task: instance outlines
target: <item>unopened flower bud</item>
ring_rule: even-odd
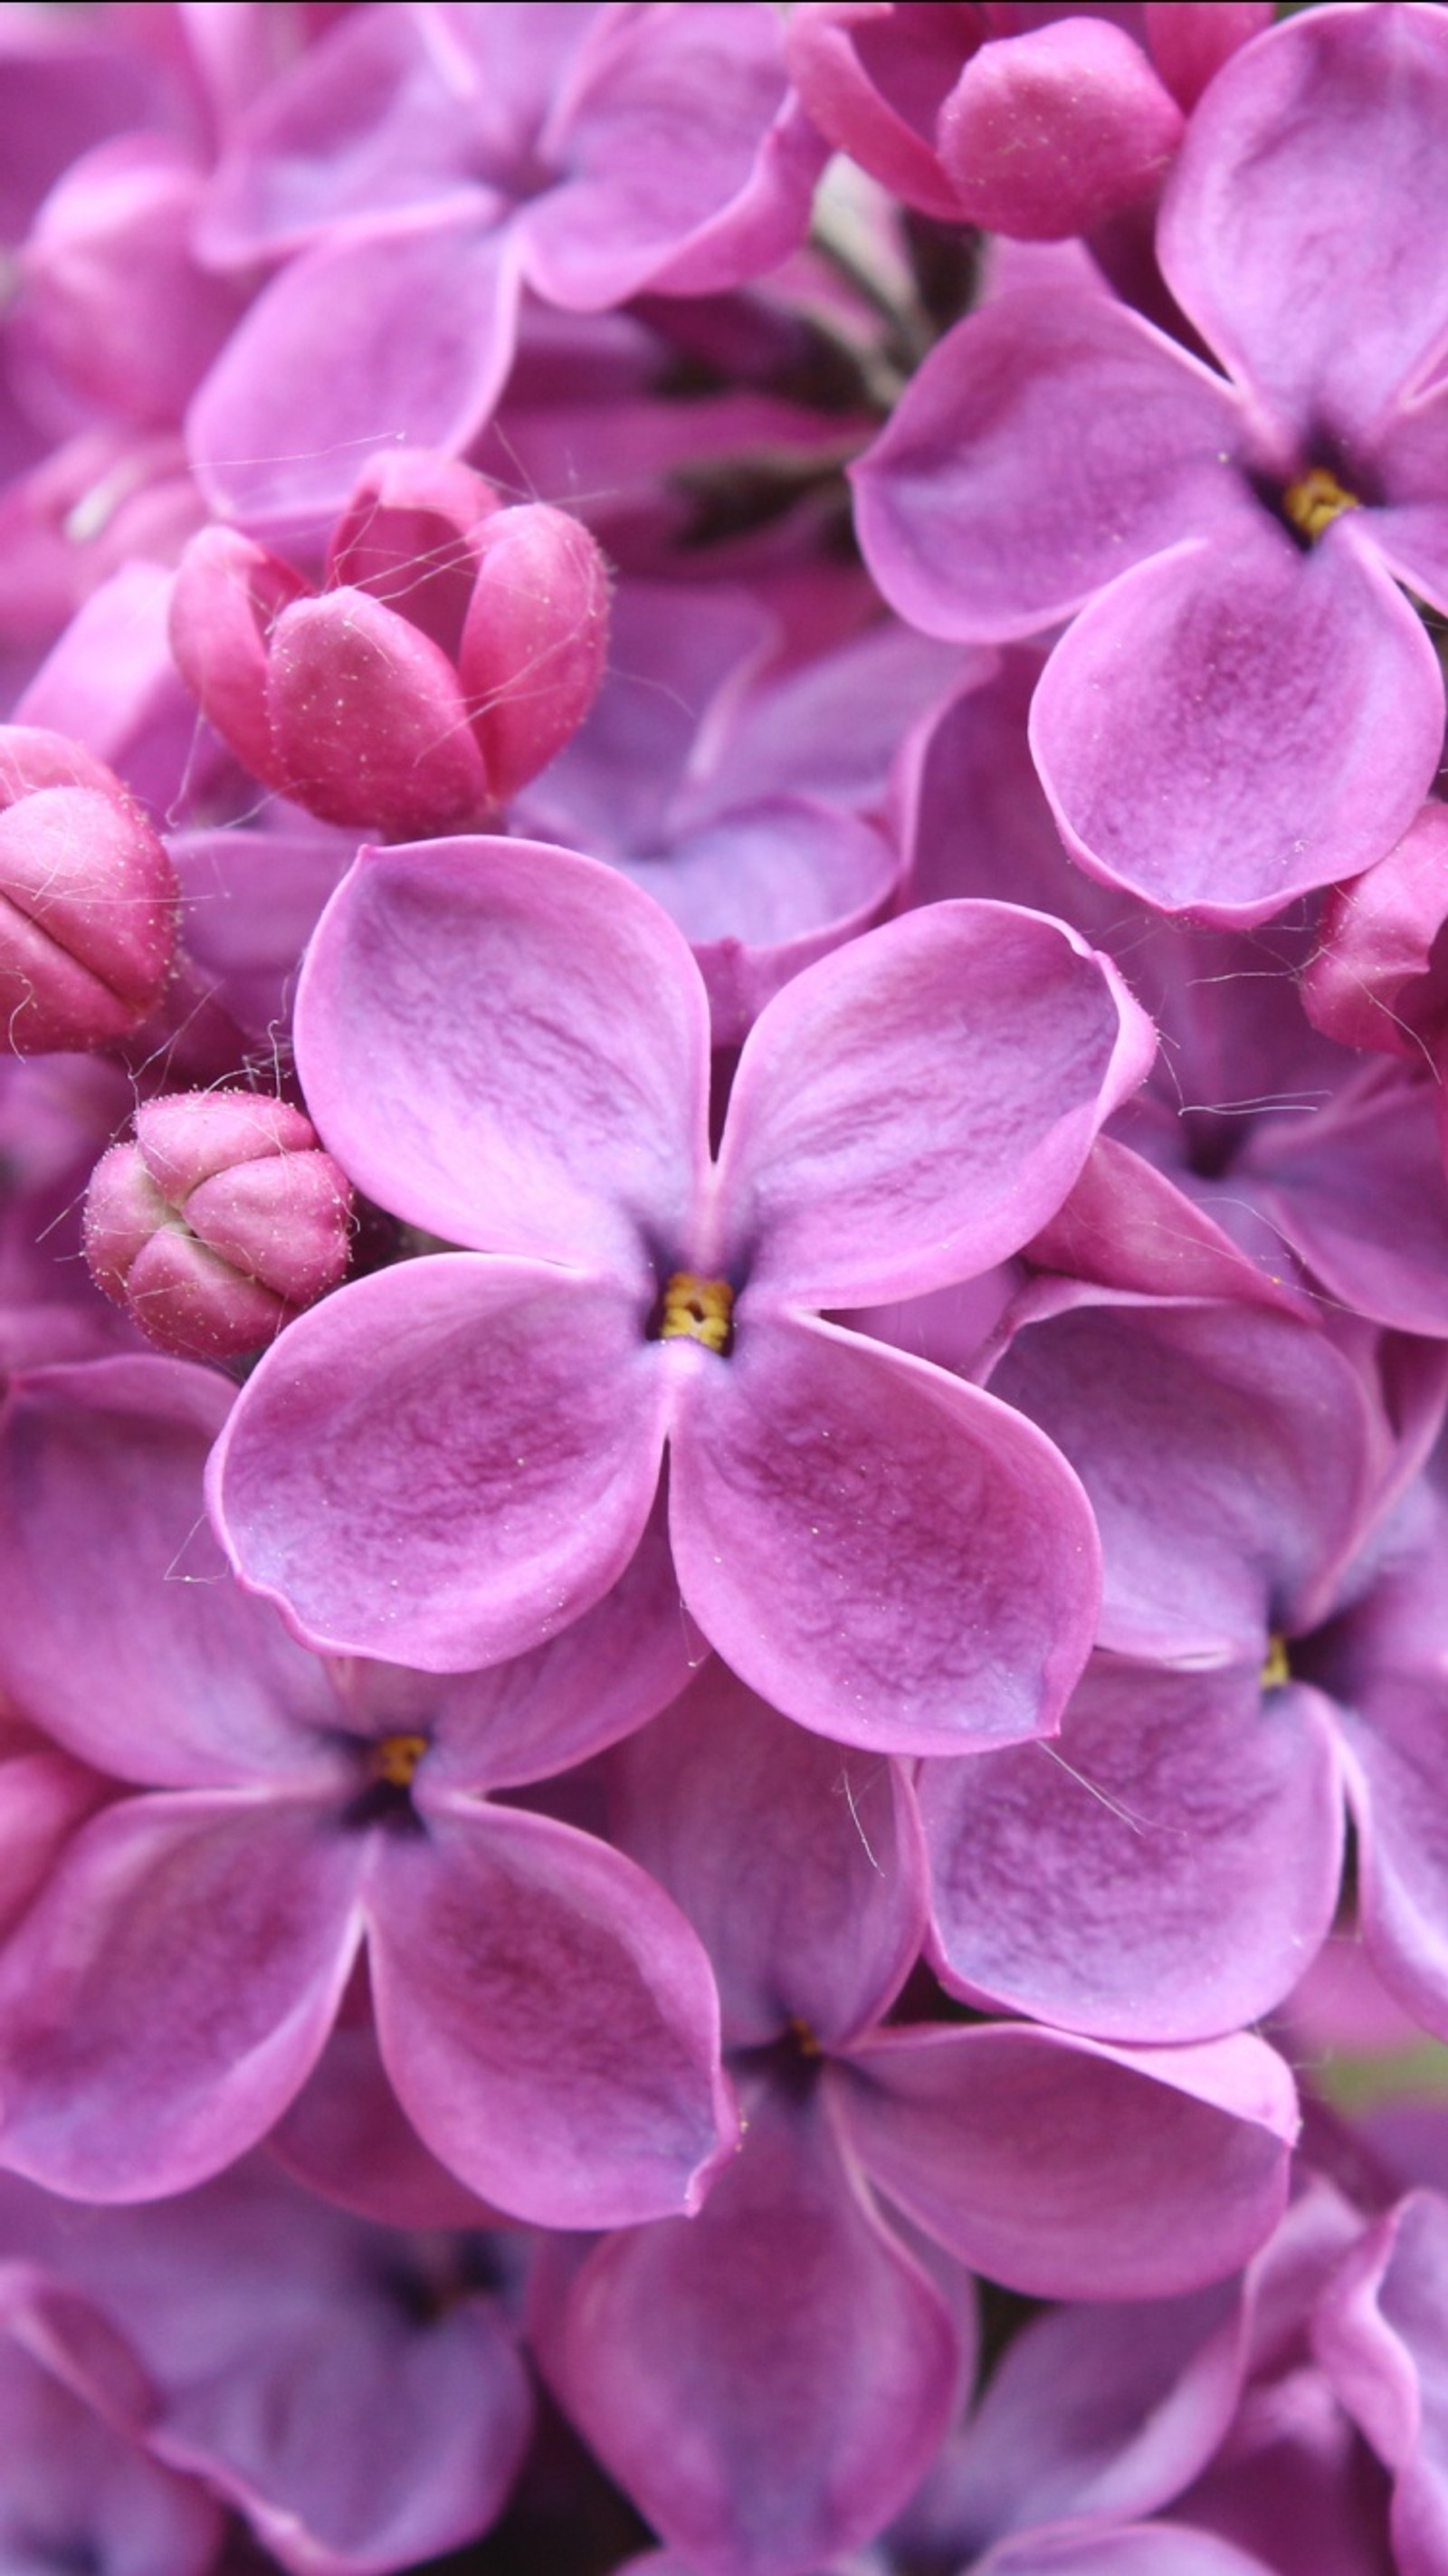
[[[988,43],[970,60],[940,113],[937,137],[941,162],[969,219],[1020,240],[1060,239],[1086,230],[1149,194],[1164,176],[1183,133],[1182,113],[1138,46],[1116,25],[1076,16]]]
[[[398,837],[431,836],[484,823],[569,741],[591,706],[602,678],[607,640],[608,571],[594,539],[580,523],[544,504],[503,509],[492,486],[453,460],[408,450],[367,466],[332,536],[326,586],[318,596],[285,563],[233,530],[208,528],[187,547],[172,594],[171,641],[177,663],[208,717],[259,779],[328,821]]]
[[[145,1103],[136,1113],[134,1138],[110,1148],[93,1173],[86,1204],[85,1254],[97,1283],[159,1347],[173,1354],[204,1358],[233,1357],[262,1345],[342,1278],[350,1251],[350,1189],[342,1169],[322,1150],[307,1118],[283,1101],[241,1093],[178,1093]]]
[[[178,889],[168,853],[119,779],[81,746],[38,727],[0,727],[0,1003],[6,1044],[16,1053],[87,1049],[116,1041],[138,1027],[158,1003],[171,968],[176,940]]]
[[[479,532],[480,566],[458,656],[461,678],[495,798],[505,804],[563,748],[586,718],[603,680],[608,640],[608,580],[604,559],[591,533],[578,521],[543,503],[504,509]]]

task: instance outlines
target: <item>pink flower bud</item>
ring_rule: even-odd
[[[208,528],[187,547],[172,594],[170,639],[177,664],[210,719],[259,780],[331,822],[405,839],[482,825],[571,738],[591,706],[602,678],[607,642],[608,574],[594,538],[566,513],[539,504],[503,509],[493,488],[468,468],[424,451],[395,451],[367,466],[331,539],[327,585],[318,596],[287,565],[232,529]]]
[[[351,1194],[346,1178],[301,1113],[280,1100],[234,1092],[176,1094],[155,1099],[137,1110],[134,1139],[112,1146],[92,1175],[85,1216],[85,1254],[96,1282],[160,1348],[177,1355],[219,1359],[257,1349],[341,1279],[349,1258]]]
[[[138,1027],[158,1004],[173,962],[179,895],[169,856],[119,779],[81,746],[37,727],[0,727],[0,1010],[10,1051],[22,1054],[91,1048],[116,1041]]]
[[[1043,27],[986,44],[966,66],[939,115],[938,152],[966,216],[990,229],[1023,240],[1057,239],[1084,232],[1148,194],[1163,178],[1183,132],[1182,113],[1138,46],[1118,26],[1074,15]]]
[[[604,559],[592,535],[580,522],[545,504],[531,504],[503,510],[481,530],[478,540],[482,561],[462,638],[459,667],[495,798],[506,803],[562,749],[588,714],[603,679],[608,639],[608,578]]]

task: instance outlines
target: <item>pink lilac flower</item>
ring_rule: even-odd
[[[744,2145],[697,2220],[616,2234],[585,2255],[562,2245],[544,2254],[534,2306],[544,2366],[598,2451],[673,2546],[711,2576],[793,2576],[877,2533],[914,2486],[945,2432],[975,2333],[969,2284],[951,2275],[961,2261],[1034,2292],[1136,2299],[1230,2270],[1275,2224],[1287,2102],[1285,2069],[1249,2039],[1198,2052],[1105,2052],[1026,2025],[882,2024],[915,1958],[926,1888],[919,1833],[901,1766],[853,1756],[788,1726],[716,1664],[678,1704],[614,1755],[616,1829],[700,1928],[720,1976],[726,2044],[746,2115]]]
[[[313,1120],[349,1176],[408,1223],[473,1249],[411,1262],[353,1285],[290,1328],[247,1386],[214,1465],[215,1509],[238,1568],[314,1641],[447,1669],[529,1649],[597,1600],[627,1564],[653,1503],[667,1441],[671,1540],[683,1598],[709,1641],[804,1724],[897,1749],[955,1749],[1048,1728],[1085,1654],[1095,1616],[1094,1537],[1067,1470],[1018,1415],[820,1315],[981,1271],[1029,1235],[1066,1195],[1102,1118],[1145,1069],[1152,1035],[1109,971],[1057,923],[988,905],[941,906],[873,933],[801,974],[760,1016],[739,1060],[718,1164],[707,1158],[708,1018],[699,972],[671,922],[621,877],[578,856],[520,842],[463,840],[364,855],[333,902],[310,948],[298,1013],[297,1052]]]
[[[1304,889],[1356,874],[1387,854],[1423,801],[1442,748],[1443,694],[1435,654],[1397,579],[1441,609],[1446,603],[1441,398],[1433,383],[1448,325],[1448,262],[1420,204],[1448,137],[1448,30],[1436,9],[1310,10],[1249,47],[1224,68],[1196,110],[1163,203],[1157,250],[1171,291],[1228,373],[1221,375],[1109,298],[1054,291],[1004,297],[951,333],[922,368],[856,479],[861,542],[881,588],[900,613],[936,635],[1005,639],[1074,620],[1049,661],[1031,710],[1032,749],[1067,847],[1093,873],[1161,907],[1223,923],[1264,921]]]
[[[680,1686],[684,1641],[659,1610],[671,1576],[660,1533],[652,1532],[625,1581],[580,1625],[529,1663],[443,1684],[387,1667],[332,1669],[291,1642],[271,1612],[233,1587],[196,1531],[201,1465],[227,1408],[225,1382],[182,1363],[147,1358],[30,1375],[12,1385],[4,1416],[4,1689],[75,1757],[148,1794],[116,1797],[67,1847],[0,1957],[4,2079],[0,2163],[77,2197],[123,2201],[186,2189],[244,2153],[286,2108],[319,2056],[365,1934],[384,2060],[404,2106],[429,2145],[480,2194],[544,2224],[600,2224],[694,2205],[730,2142],[733,2112],[718,2075],[716,1998],[699,1944],[657,1886],[613,1850],[556,1820],[479,1797],[566,1765],[650,1714]]]

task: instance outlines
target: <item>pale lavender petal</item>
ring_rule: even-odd
[[[1448,413],[1448,389],[1439,383],[1414,401],[1397,404],[1373,444],[1374,505],[1365,532],[1398,577],[1441,613],[1448,609],[1448,478],[1444,466],[1445,417]]]
[[[272,1614],[238,1590],[205,1526],[202,1492],[207,1453],[230,1410],[226,1380],[186,1363],[143,1356],[33,1373],[12,1387],[0,1425],[0,1677],[21,1707],[84,1758],[111,1776],[167,1787],[203,1786],[270,1777],[324,1784],[334,1776],[325,1736],[338,1723],[337,1697],[323,1665],[295,1645]]]
[[[1355,874],[1384,856],[1412,821],[1437,769],[1443,726],[1442,682],[1425,629],[1365,543],[1356,545],[1344,518],[1306,555],[1264,511],[1242,518],[1226,547],[1182,546],[1126,574],[1088,608],[1050,658],[1033,705],[1030,738],[1042,779],[1068,847],[1092,872],[1156,908],[1230,926],[1263,922],[1307,889]]]
[[[744,1324],[730,1360],[698,1371],[681,1396],[672,1445],[671,1530],[682,1592],[705,1634],[749,1685],[801,1724],[869,1751],[934,1753],[976,1750],[1052,1730],[1089,1650],[1097,1609],[1097,1542],[1087,1503],[1062,1457],[1024,1418],[940,1370],[811,1318]]]
[[[258,2158],[200,2189],[149,2208],[85,2212],[43,2206],[24,2214],[50,2262],[78,2281],[144,2361],[159,2398],[150,2438],[158,2455],[194,2473],[246,2515],[262,2542],[294,2576],[378,2576],[477,2535],[499,2512],[529,2434],[528,2386],[506,2321],[452,2246],[357,2222],[302,2191]],[[487,2240],[472,2240],[486,2265]]]
[[[750,1296],[847,1307],[918,1294],[976,1274],[1015,1251],[1058,1207],[1078,1176],[1100,1124],[1148,1071],[1156,1035],[1109,965],[1063,925],[1004,905],[965,902],[927,906],[823,961],[780,993],[747,1042],[732,1088],[719,1171],[735,1263],[748,1268]]]
[[[325,905],[355,855],[355,837],[318,826],[305,827],[289,818],[282,828],[253,831],[229,829],[181,834],[168,843],[183,895],[183,946],[185,963],[236,1027],[237,1061],[247,1046],[269,1050],[288,1030],[300,957]]]
[[[251,1378],[212,1459],[210,1491],[217,1528],[247,1586],[275,1600],[311,1642],[442,1671],[465,1670],[533,1649],[600,1600],[629,1564],[655,1499],[670,1389],[639,1315],[613,1286],[536,1264],[457,1254],[399,1264],[352,1285],[292,1324]]]
[[[96,2201],[124,2201],[180,2191],[230,2162],[262,2136],[306,2078],[330,2027],[361,1931],[355,1900],[364,1839],[340,1834],[305,1803],[275,1806],[248,1797],[186,1792],[128,1800],[100,1815],[80,1836],[0,1961],[0,2029],[6,2076],[0,2108],[0,2161],[57,2191]]]
[[[877,1756],[862,1757],[791,1726],[715,1661],[674,1708],[622,1749],[612,1776],[609,1829],[683,1908],[706,1943],[721,1989],[727,2046],[762,2046],[801,2023],[826,2047],[841,2044],[885,2014],[919,1953],[924,1930],[926,1894],[924,1860],[913,1800],[900,1767]]]
[[[936,2447],[952,2410],[960,2359],[947,2308],[921,2270],[881,2223],[818,2101],[798,2108],[766,2095],[753,2106],[744,2147],[698,2218],[611,2238],[584,2264],[567,2303],[553,2360],[564,2401],[606,2464],[689,2565],[719,2576],[792,2576],[873,2535],[905,2499]]]
[[[1332,1299],[1379,1322],[1418,1334],[1448,1335],[1448,1206],[1439,1136],[1440,1096],[1436,1080],[1415,1079],[1396,1068],[1372,1068],[1313,1118],[1264,1121],[1241,1157],[1240,1174],[1259,1204]]]
[[[297,1004],[297,1047],[310,1114],[349,1176],[395,1214],[476,1249],[504,1251],[582,1267],[603,1260],[641,1282],[654,1243],[684,1244],[705,1152],[708,1035],[705,996],[684,941],[653,903],[596,862],[531,842],[466,838],[365,853],[328,908],[310,949]]]
[[[1372,10],[1294,19],[1226,64],[1195,113],[1166,194],[1159,229],[1159,256],[1172,292],[1222,359],[1294,423],[1341,441],[1370,427],[1396,391],[1420,372],[1448,331],[1448,245],[1417,213],[1448,143],[1448,30],[1434,11]]]
[[[1361,1928],[1373,1964],[1393,1995],[1427,2028],[1448,2036],[1448,1761],[1445,1757],[1440,1653],[1414,1671],[1363,1672],[1341,1719],[1352,1758],[1350,1777],[1359,1838]]]
[[[620,2226],[695,2209],[733,2143],[732,2102],[719,2070],[717,1998],[702,1945],[674,1906],[630,1860],[552,1818],[441,1796],[426,1800],[423,1834],[388,1837],[377,1854],[370,1906],[373,1987],[381,2054],[405,2108],[430,2148],[481,2196],[534,2223],[569,2228]]]
[[[1202,2286],[1238,2267],[1268,2236],[1283,2210],[1297,2107],[1288,2068],[1261,2041],[1245,2035],[1189,2049],[1126,2052],[1025,2025],[894,2031],[859,2045],[837,2079],[845,2086],[849,2133],[872,2181],[957,2258],[1016,2289],[1053,2298],[1159,2297]]]
[[[685,9],[644,18],[610,11],[597,23],[553,109],[540,149],[561,171],[560,184],[534,200],[524,218],[528,282],[549,301],[589,312],[623,302],[643,289],[694,295],[720,291],[774,266],[798,246],[807,227],[814,184],[827,153],[821,139],[794,106],[785,73],[780,27],[771,12],[706,0]]]
[[[620,871],[657,901],[688,939],[709,996],[712,1041],[716,1047],[739,1046],[767,1003],[799,972],[862,933],[886,911],[899,883],[901,859],[884,835],[867,823],[800,796],[779,796],[742,806],[691,834],[665,856],[618,860]]]
[[[1000,640],[1044,630],[1083,605],[1107,581],[1185,537],[1240,527],[1253,509],[1232,462],[1243,442],[1243,417],[1235,392],[1122,304],[1056,290],[1006,296],[948,334],[914,377],[881,438],[853,473],[859,540],[878,586],[899,614],[928,633],[963,640]]]
[[[1155,1308],[1085,1305],[1019,1334],[991,1379],[993,1390],[1037,1420],[1081,1475],[1100,1526],[1106,1572],[1100,1642],[1122,1653],[1177,1660],[1262,1662],[1271,1630],[1295,1631],[1323,1614],[1330,1582],[1358,1542],[1375,1466],[1373,1422],[1362,1378],[1322,1332],[1244,1305]]]
[[[1448,2373],[1444,2323],[1448,2284],[1448,2208],[1438,2193],[1414,2192],[1365,2237],[1324,2302],[1315,2327],[1314,2343],[1337,2392],[1396,2479],[1391,2518],[1394,2564],[1403,2576],[1434,2576],[1448,2558]]]
[[[1342,1864],[1343,1804],[1330,1714],[1313,1691],[1289,1687],[1263,1697],[1254,1668],[1211,1674],[1154,1672],[1102,1663],[1089,1671],[1066,1713],[1058,1746],[1030,1745],[963,1762],[924,1764],[919,1793],[932,1859],[939,1974],[966,1997],[1094,2035],[1132,2041],[1188,2041],[1229,2032],[1259,2018],[1291,1989],[1331,1928]]]
[[[499,395],[512,358],[519,284],[511,235],[492,233],[466,205],[443,220],[381,240],[327,242],[287,266],[252,305],[191,403],[185,428],[192,467],[213,511],[259,533],[321,534],[345,505],[361,465],[379,448],[401,442],[459,453],[483,425]]]
[[[1229,2425],[1243,2380],[1246,2357],[1240,2288],[1227,2283],[1177,2300],[1064,2307],[1029,2322],[1009,2346],[961,2436],[949,2447],[937,2475],[939,2513],[954,2526],[958,2547],[979,2547],[1007,2532],[1069,2517],[1132,2518],[1167,2504],[1209,2460]]]
[[[215,2565],[222,2535],[219,2509],[198,2484],[160,2467],[131,2436],[105,2421],[8,2334],[0,2334],[0,2562],[15,2576],[50,2576],[50,2572],[82,2568],[103,2576],[206,2576]]]

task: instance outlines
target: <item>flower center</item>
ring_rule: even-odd
[[[721,1356],[727,1353],[732,1340],[733,1287],[726,1280],[705,1280],[683,1271],[672,1274],[664,1287],[662,1319],[659,1326],[659,1339],[685,1337],[694,1339]]]
[[[1292,1679],[1286,1641],[1280,1634],[1274,1634],[1269,1641],[1268,1653],[1261,1669],[1260,1686],[1264,1692],[1284,1687]]]
[[[399,1789],[410,1789],[417,1769],[428,1749],[428,1737],[418,1733],[398,1733],[383,1738],[372,1749],[369,1760],[369,1775],[372,1780]]]
[[[1316,542],[1332,522],[1345,513],[1362,506],[1357,496],[1345,489],[1329,469],[1317,466],[1311,468],[1289,486],[1283,496],[1283,509],[1290,523],[1311,542]]]

